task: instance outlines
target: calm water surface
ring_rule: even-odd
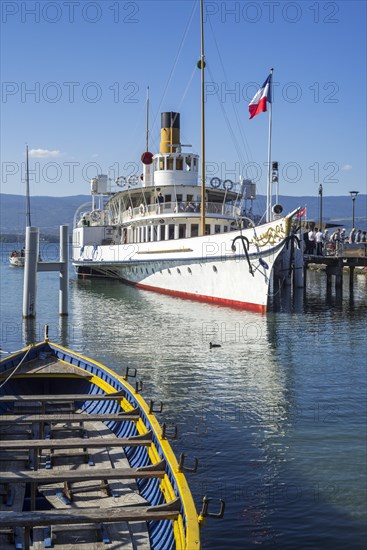
[[[144,385],[143,396],[165,402],[161,421],[173,422],[179,427],[179,438],[172,444],[176,453],[185,452],[189,467],[197,456],[200,470],[187,476],[198,508],[204,495],[212,496],[212,511],[217,513],[219,497],[227,501],[224,520],[208,520],[202,535],[204,548],[216,550],[257,548],[308,549],[365,549],[366,475],[366,337],[367,276],[356,276],[353,299],[346,284],[341,301],[326,295],[324,274],[310,273],[306,302],[300,296],[294,301],[285,299],[283,308],[265,316],[177,299],[131,288],[114,281],[79,281],[70,273],[70,313],[68,319],[58,320],[58,274],[40,273],[36,322],[21,322],[23,270],[9,267],[5,256],[12,245],[4,245],[1,266],[1,345],[4,350],[16,350],[30,341],[42,339],[43,324],[49,323],[51,339],[103,362],[118,372],[124,373],[126,366],[136,367]],[[221,344],[221,348],[209,350],[209,341]]]

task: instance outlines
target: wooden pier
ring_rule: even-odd
[[[337,256],[326,256],[304,255],[304,281],[306,285],[307,270],[311,264],[324,265],[327,279],[327,289],[331,291],[333,276],[335,279],[335,289],[337,290],[342,289],[343,283],[343,277],[345,268],[348,268],[349,272],[349,288],[353,290],[355,267],[367,267],[367,262],[366,245],[359,249],[362,251],[361,255],[350,256],[350,250],[347,249]]]

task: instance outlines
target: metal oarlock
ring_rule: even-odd
[[[209,505],[212,499],[207,497],[208,496],[204,496],[203,501],[202,509],[199,515],[198,520],[201,527],[205,524],[206,518],[211,517],[209,518],[221,519],[223,518],[225,509],[225,502],[221,499],[219,499],[220,503],[220,509],[218,513],[212,513],[208,511]]]
[[[127,380],[129,376],[133,378],[135,378],[137,375],[137,369],[132,367],[126,367],[125,376],[124,374],[124,379]]]
[[[159,403],[159,408],[155,408],[155,401],[151,400],[150,401],[149,410],[149,414],[154,413],[161,413],[163,410],[163,403],[161,400]]]
[[[172,423],[168,425],[165,423],[163,423],[162,428],[162,438],[165,439],[176,439],[177,437],[178,430],[176,425],[172,424]]]
[[[180,456],[179,465],[179,469],[180,471],[193,472],[197,472],[198,466],[198,459],[196,458],[194,458],[194,466],[191,468],[184,465],[185,459],[186,458],[184,453],[181,453]]]

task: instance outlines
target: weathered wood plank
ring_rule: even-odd
[[[87,522],[96,523],[113,523],[123,521],[148,521],[161,520],[165,519],[170,520],[177,519],[180,509],[180,501],[177,497],[176,499],[164,505],[151,507],[143,506],[128,506],[105,509],[101,508],[83,508],[63,510],[49,510],[45,511],[21,512],[0,512],[0,528],[17,527],[29,527],[70,524],[83,524]]]
[[[0,402],[37,402],[44,403],[62,402],[85,401],[96,401],[119,400],[123,399],[125,395],[125,390],[108,394],[77,394],[33,395],[8,395],[0,396]]]
[[[50,470],[26,471],[12,472],[0,471],[0,483],[28,483],[35,482],[39,484],[57,482],[75,482],[91,480],[118,479],[163,478],[165,474],[165,466],[163,460],[152,467],[144,468],[96,468],[91,468],[79,471],[71,470],[54,471]]]
[[[52,422],[56,423],[69,422],[91,422],[96,420],[99,421],[123,421],[132,420],[137,421],[140,417],[137,408],[128,412],[122,412],[118,414],[96,414],[76,413],[44,414],[40,414],[30,415],[26,414],[22,415],[4,414],[0,415],[0,423],[11,423],[26,424],[34,422]]]
[[[147,446],[151,444],[152,440],[152,432],[148,432],[145,434],[124,438],[118,438],[114,436],[103,438],[76,438],[54,439],[20,440],[2,440],[2,447],[6,450],[35,449],[52,449],[93,448],[135,446]]]

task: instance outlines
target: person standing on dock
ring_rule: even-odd
[[[355,241],[356,243],[360,243],[361,241],[362,236],[362,232],[359,228],[356,233]]]
[[[322,253],[323,247],[323,234],[321,230],[322,229],[315,228],[315,233],[316,251],[316,255],[321,256],[322,256],[323,252]]]
[[[311,255],[315,254],[316,240],[315,242],[316,233],[314,229],[310,229],[309,233],[308,234],[309,248],[309,252]]]
[[[339,256],[341,253],[342,248],[341,244],[340,233],[340,229],[336,229],[332,237],[332,241],[333,243],[336,256]]]
[[[349,242],[350,244],[355,243],[356,231],[355,227],[354,229],[353,227],[352,230],[349,236]]]

